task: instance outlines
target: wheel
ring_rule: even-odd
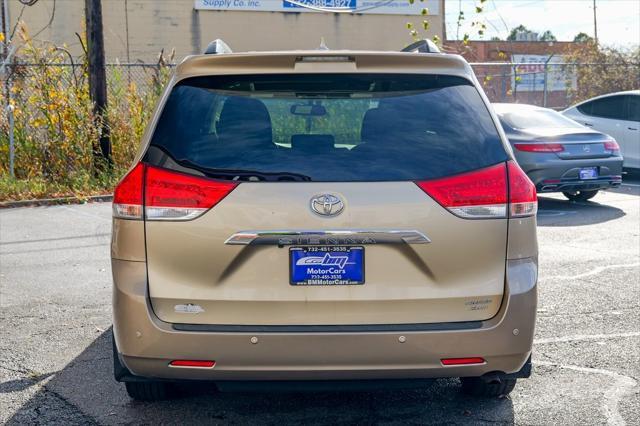
[[[590,191],[565,192],[562,193],[571,201],[586,201],[593,198],[598,192],[598,190],[592,190]]]
[[[461,378],[462,386],[462,391],[466,394],[479,397],[496,397],[510,394],[515,387],[517,379],[513,378],[505,378],[487,379],[479,377],[466,377]]]
[[[158,401],[167,399],[171,396],[169,384],[164,382],[150,381],[143,381],[139,382],[125,382],[127,393],[132,399],[140,401]]]

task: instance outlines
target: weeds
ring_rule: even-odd
[[[111,170],[96,166],[92,147],[99,139],[99,131],[93,119],[88,83],[87,68],[83,60],[79,64],[69,65],[70,57],[65,48],[32,41],[23,25],[18,33],[22,43],[18,60],[25,65],[11,66],[11,102],[14,108],[15,178],[9,176],[9,128],[6,114],[0,114],[0,201],[71,195],[84,196],[99,193],[109,193],[119,178],[130,165],[137,151],[140,140],[162,88],[170,76],[170,68],[164,65],[165,58],[154,68],[145,73],[142,91],[130,77],[130,70],[113,66],[108,81],[108,103],[107,118],[111,136],[113,165]],[[0,93],[0,105],[6,106],[6,93],[3,89]]]

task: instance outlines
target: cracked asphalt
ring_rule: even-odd
[[[618,190],[601,193],[590,202],[570,203],[560,195],[540,196],[539,229],[540,254],[539,305],[534,355],[534,373],[531,379],[521,380],[510,397],[499,399],[474,399],[460,394],[458,380],[439,380],[426,389],[366,392],[221,394],[205,386],[187,389],[186,397],[161,403],[144,403],[129,401],[123,386],[112,379],[110,339],[111,311],[111,280],[109,260],[110,203],[11,209],[0,211],[0,421],[4,424],[158,424],[162,423],[261,424],[305,423],[310,424],[364,423],[405,424],[638,424],[640,411],[640,180],[636,175]]]

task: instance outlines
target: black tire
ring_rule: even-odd
[[[478,397],[494,397],[505,396],[511,393],[515,387],[517,379],[513,378],[489,379],[490,380],[478,377],[466,377],[461,379],[463,393]]]
[[[171,390],[168,383],[165,382],[149,381],[139,382],[125,382],[127,392],[130,397],[131,398],[138,401],[159,401],[169,399],[171,396]]]
[[[562,193],[571,201],[586,201],[591,199],[596,196],[596,194],[600,191],[596,190],[593,190],[589,191],[566,192]]]

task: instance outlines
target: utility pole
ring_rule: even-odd
[[[100,128],[100,134],[99,145],[94,144],[94,156],[96,172],[104,165],[111,166],[111,146],[106,113],[107,103],[107,95],[105,61],[104,41],[103,32],[101,0],[85,0],[85,13],[87,48],[87,54],[90,98],[93,104],[93,110],[95,119]]]
[[[461,14],[462,10],[461,9],[462,4],[462,0],[459,0],[458,5],[458,17],[457,22],[456,37],[456,41],[458,41],[460,40],[459,35],[461,24]],[[443,12],[443,20],[447,19],[446,18],[444,15],[444,10]],[[444,2],[442,2],[442,3],[444,7]]]
[[[0,111],[0,116],[5,112],[9,125],[8,131],[9,143],[9,171],[11,178],[15,177],[15,171],[14,167],[15,159],[14,128],[14,107],[12,103],[11,78],[11,72],[9,68],[12,54],[15,52],[15,46],[11,46],[11,30],[10,21],[8,0],[2,0],[2,8],[1,12],[2,22],[2,33],[4,34],[3,47],[3,54],[0,63],[0,75],[4,80],[4,85],[3,89],[5,94],[6,104],[4,111]]]
[[[446,17],[445,12],[445,1],[441,2],[442,9],[441,13],[442,19],[442,39],[441,41],[442,45],[443,50],[447,39]]]
[[[598,41],[597,24],[596,0],[593,0],[593,11],[594,31],[594,38],[596,46],[598,45]]]

